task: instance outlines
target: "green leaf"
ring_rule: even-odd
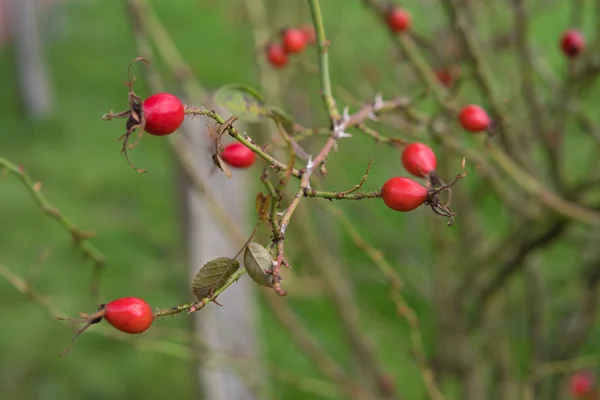
[[[213,99],[216,104],[226,109],[239,119],[250,122],[257,122],[269,116],[269,111],[265,104],[263,97],[254,89],[246,85],[234,83],[222,87],[214,94]]]
[[[269,107],[270,117],[276,122],[280,123],[283,128],[289,136],[293,136],[295,132],[295,127],[296,125],[292,116],[291,116],[284,111],[276,107]]]
[[[247,272],[251,279],[261,286],[272,287],[272,276],[265,272],[271,268],[273,262],[267,249],[256,243],[250,243],[244,251],[244,265]]]
[[[239,269],[240,265],[238,261],[227,257],[221,257],[210,261],[200,268],[195,277],[192,283],[192,291],[198,300],[201,300],[209,296],[211,292],[223,285],[228,279],[232,275]]]

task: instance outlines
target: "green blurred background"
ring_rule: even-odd
[[[147,135],[132,155],[133,162],[152,171],[141,175],[131,170],[119,154],[122,123],[101,121],[102,113],[126,109],[125,67],[137,54],[122,1],[62,1],[41,13],[43,49],[52,87],[54,114],[43,119],[28,118],[20,98],[14,45],[9,41],[0,47],[0,123],[0,155],[23,167],[34,179],[42,182],[45,195],[81,228],[95,231],[93,241],[109,259],[102,281],[102,301],[125,296],[140,296],[160,309],[192,300],[181,243],[174,159],[164,139]],[[56,322],[4,280],[0,278],[0,399],[186,399],[195,396],[195,370],[181,333],[191,325],[187,314],[162,321],[143,337],[128,337],[97,326],[79,338],[68,357],[57,357],[72,339],[70,325]],[[21,183],[12,176],[0,176],[0,263],[24,278],[54,306],[74,316],[80,311],[91,312],[97,305],[89,296],[90,264],[83,261],[64,230],[41,213]],[[251,34],[243,0],[154,0],[150,2],[202,84],[211,91],[230,82],[246,83],[260,89]],[[356,0],[322,0],[326,30],[331,40],[331,72],[334,82],[365,101],[380,91],[387,97],[397,94],[413,96],[420,92],[406,66],[395,62],[399,57],[380,22]],[[405,296],[421,317],[426,349],[433,348],[435,334],[426,297],[436,289],[430,285],[435,258],[431,251],[431,229],[445,229],[445,223],[422,208],[410,214],[392,213],[379,201],[339,203],[369,242],[383,251],[406,282]],[[333,248],[355,283],[362,324],[404,399],[424,399],[423,385],[411,355],[406,325],[389,301],[385,279],[342,232],[323,246]],[[340,151],[332,154],[328,162],[329,176],[322,183],[329,190],[349,189],[360,179],[370,156],[375,160],[366,188],[378,188],[389,176],[402,175],[398,152],[358,134],[340,144]],[[303,290],[300,284],[291,288],[287,300],[304,320],[308,328],[343,366],[349,360],[332,303],[318,290]],[[321,377],[262,305],[260,327],[266,356],[272,363],[306,376]],[[325,125],[317,78],[296,65],[291,85],[286,87],[283,106],[307,125]],[[556,43],[557,32],[568,25],[567,2],[558,2],[534,17],[533,36],[538,51],[547,53],[549,66],[561,74],[563,68]],[[305,0],[267,1],[272,36],[282,27],[311,21]],[[436,2],[403,1],[413,12],[416,32],[432,36],[444,19]],[[547,270],[559,269],[577,253],[579,245],[565,242],[554,247],[544,259]],[[502,234],[504,210],[491,195],[483,214],[492,235]],[[290,244],[288,256],[295,267],[289,274],[309,275],[312,259]],[[279,399],[324,398],[275,381],[273,391]],[[501,13],[484,35],[510,27],[508,16]],[[306,63],[316,66],[316,52],[312,48],[300,57]],[[505,80],[510,81],[510,61],[499,59],[496,68],[506,68]],[[157,340],[179,341],[180,345],[171,347]],[[149,94],[142,83],[136,91],[143,96]],[[600,349],[599,340],[589,344],[591,351]],[[258,184],[259,167],[255,167],[254,183]],[[384,128],[380,132],[393,136],[398,134]],[[92,333],[102,329],[113,337]],[[591,16],[583,29],[591,28]],[[288,239],[293,243],[293,224]],[[270,70],[271,75],[288,73]]]

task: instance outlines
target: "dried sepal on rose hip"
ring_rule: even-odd
[[[183,122],[185,115],[185,110],[181,101],[175,96],[169,93],[156,93],[143,100],[133,92],[133,84],[136,78],[131,76],[131,67],[134,62],[139,61],[149,64],[144,58],[138,57],[129,64],[127,70],[128,80],[126,84],[129,90],[128,95],[129,109],[119,113],[115,113],[111,112],[103,115],[103,120],[110,120],[114,118],[127,118],[126,127],[126,133],[117,139],[123,141],[123,146],[121,152],[130,166],[139,172],[146,172],[146,170],[138,168],[132,164],[128,157],[127,150],[132,149],[137,146],[142,136],[144,131],[152,135],[161,136],[169,135],[177,130]],[[138,132],[138,140],[133,144],[129,144],[129,137],[137,130]]]
[[[152,324],[154,320],[153,310],[147,302],[142,299],[134,297],[125,297],[100,305],[97,311],[93,314],[89,315],[84,313],[80,313],[81,318],[77,319],[55,317],[55,319],[85,323],[82,327],[75,330],[75,335],[70,346],[61,354],[64,355],[70,350],[75,339],[92,325],[100,322],[104,319],[116,329],[122,332],[130,334],[138,334],[147,330]]]
[[[465,160],[463,159],[461,173],[457,175],[455,179],[452,183],[436,188],[428,189],[411,179],[404,177],[394,177],[385,182],[381,190],[381,196],[386,206],[393,210],[403,212],[409,212],[423,205],[427,205],[437,214],[449,218],[448,225],[451,226],[454,222],[455,212],[451,210],[446,202],[442,202],[438,196],[441,192],[450,191],[453,185],[466,176],[466,172],[464,172]]]

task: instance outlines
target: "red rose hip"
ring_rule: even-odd
[[[405,169],[413,175],[419,177],[426,177],[431,173],[435,171],[437,162],[436,157],[432,149],[428,146],[422,143],[412,143],[406,146],[402,154],[402,162]]]
[[[266,49],[266,53],[268,61],[272,66],[277,68],[281,68],[286,65],[287,65],[288,61],[288,57],[285,51],[281,45],[277,44],[270,44]]]
[[[290,54],[295,53],[300,53],[305,49],[306,45],[306,36],[304,32],[299,29],[290,28],[283,31],[282,36],[282,42],[285,52]]]
[[[152,309],[145,301],[139,298],[131,297],[128,297],[115,300],[105,305],[105,310],[104,319],[119,331],[131,334],[138,334],[147,330],[152,324],[154,319]]]
[[[459,120],[464,129],[471,132],[478,132],[485,131],[489,126],[491,121],[487,113],[484,109],[479,106],[475,105],[468,105],[462,109],[459,115]]]
[[[238,142],[227,145],[221,153],[220,156],[225,163],[232,167],[239,168],[248,168],[254,163],[255,159],[255,153],[247,147],[241,143]]]
[[[162,136],[170,134],[177,130],[182,123],[185,116],[183,104],[177,97],[169,93],[155,93],[143,101],[143,113],[146,119],[144,130],[153,135]]]
[[[426,201],[428,193],[427,189],[411,179],[403,177],[395,177],[388,180],[383,186],[381,192],[384,203],[390,208],[396,211],[407,212],[415,209],[421,205]]]
[[[403,32],[407,30],[411,27],[412,23],[412,18],[409,12],[403,9],[394,7],[390,9],[386,18],[387,24],[389,28],[392,32]]]
[[[574,58],[580,54],[585,48],[585,39],[583,35],[580,31],[574,29],[570,29],[565,32],[562,37],[561,42],[561,48],[563,52],[566,56],[570,58]]]

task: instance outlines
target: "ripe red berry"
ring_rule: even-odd
[[[562,37],[561,42],[561,48],[563,52],[566,55],[571,58],[574,58],[582,52],[585,48],[585,39],[583,35],[580,31],[574,29],[570,29],[565,32]]]
[[[316,41],[316,34],[315,29],[312,25],[308,24],[306,24],[302,26],[301,25],[300,29],[303,33],[305,38],[305,42],[308,44],[314,44]]]
[[[143,111],[146,121],[144,128],[145,131],[151,134],[161,136],[170,134],[177,130],[182,123],[185,117],[183,104],[177,97],[169,93],[155,93],[143,101]]]
[[[135,334],[141,333],[148,329],[152,324],[154,319],[152,309],[144,300],[133,297],[127,297],[115,300],[105,305],[105,320],[118,330],[126,333]]]
[[[478,132],[485,131],[489,126],[491,121],[487,113],[484,109],[479,106],[475,105],[468,105],[462,109],[459,115],[459,120],[462,126],[467,130],[471,132]]]
[[[388,180],[382,187],[382,197],[385,204],[391,209],[404,212],[414,210],[426,201],[428,193],[427,189],[411,179],[403,177],[395,177]]]
[[[233,167],[238,168],[245,168],[249,167],[254,163],[255,159],[255,153],[247,147],[241,143],[238,142],[227,145],[221,153],[220,156],[225,163]]]
[[[436,169],[436,157],[432,149],[428,146],[422,143],[412,143],[406,146],[402,154],[402,162],[406,170],[415,176],[420,177],[425,177]]]
[[[286,53],[298,53],[302,52],[305,48],[307,43],[305,33],[299,29],[290,28],[283,31],[282,36],[282,41],[283,47]]]
[[[288,63],[288,58],[286,53],[282,46],[278,44],[271,44],[266,48],[267,58],[271,65],[277,68],[280,68],[284,66]]]
[[[394,7],[388,12],[387,19],[387,23],[390,30],[394,32],[403,32],[407,30],[411,27],[412,23],[412,18],[409,12],[403,9]]]

